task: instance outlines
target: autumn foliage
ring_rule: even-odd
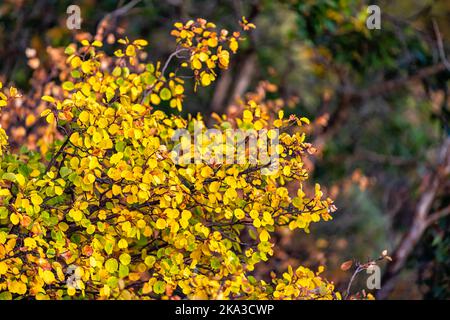
[[[148,44],[146,40],[119,39],[113,55],[108,55],[102,42],[83,40],[79,46],[72,44],[66,48],[68,79],[52,90],[56,93],[42,96],[48,108],[42,113],[50,129],[62,136],[50,144],[40,144],[40,153],[23,148],[16,152],[9,150],[5,131],[0,128],[0,299],[31,297],[38,299],[133,299],[137,298],[170,299],[340,299],[340,294],[334,291],[334,285],[321,277],[322,266],[316,271],[300,266],[289,267],[282,275],[271,274],[271,282],[253,276],[257,264],[264,264],[274,254],[271,237],[277,228],[301,229],[308,233],[311,223],[329,219],[335,209],[331,200],[323,198],[319,184],[311,195],[307,196],[302,183],[309,177],[302,158],[313,150],[301,129],[307,119],[272,112],[256,100],[243,101],[244,110],[238,118],[215,115],[213,127],[219,130],[230,128],[279,130],[279,145],[268,151],[279,155],[280,169],[270,175],[262,173],[262,164],[174,163],[171,153],[176,146],[173,136],[178,128],[192,132],[195,123],[207,127],[200,115],[180,116],[177,111],[170,115],[162,110],[168,107],[181,111],[185,98],[216,81],[218,69],[227,69],[231,57],[238,49],[242,34],[219,29],[212,23],[200,19],[184,23],[176,23],[171,33],[176,40],[176,49],[166,62],[144,63],[141,58]],[[4,89],[0,96],[0,109],[7,110],[9,102],[20,96],[16,89]],[[195,88],[186,88],[185,76],[194,77]],[[247,32],[255,26],[243,19],[240,26]],[[293,182],[297,189],[286,188],[287,182]],[[212,142],[205,139],[202,149]]]

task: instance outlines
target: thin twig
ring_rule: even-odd
[[[187,48],[179,48],[170,55],[166,61],[162,69],[161,68],[161,73],[157,80],[155,82],[146,93],[143,97],[141,101],[141,105],[143,103],[152,92],[156,84],[163,78],[171,60],[175,57],[181,58],[178,56],[181,52],[188,51],[190,50]]]
[[[443,63],[447,69],[448,70],[450,71],[450,63],[447,59],[444,46],[443,44],[443,40],[440,32],[439,27],[435,19],[432,19],[432,22],[435,34],[436,34],[437,46],[438,46],[439,54]]]
[[[70,138],[70,136],[68,136],[55,155],[51,160],[47,166],[45,172],[48,172],[51,168],[54,163],[54,162],[59,156],[63,151],[63,150],[68,143]]]
[[[360,264],[356,269],[351,278],[348,284],[345,297],[343,298],[347,299],[350,294],[350,290],[353,282],[354,282],[355,279],[357,274],[364,270]]]
[[[431,214],[427,220],[427,225],[430,225],[434,223],[440,219],[448,215],[450,215],[450,206],[448,206],[444,208]]]
[[[134,0],[121,7],[109,13],[103,18],[101,20],[98,24],[98,25],[95,37],[96,40],[103,40],[104,35],[106,34],[107,29],[111,30],[108,25],[111,19],[119,18],[119,17],[124,15],[134,7],[140,2],[143,0]]]

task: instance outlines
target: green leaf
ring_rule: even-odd
[[[108,241],[105,245],[104,249],[106,253],[111,254],[113,249],[113,243],[109,242]]]
[[[116,288],[118,285],[118,281],[117,277],[109,277],[107,281],[108,286],[110,286],[112,288]]]
[[[72,170],[66,167],[62,167],[60,170],[61,177],[63,177],[63,178],[69,175],[72,171]]]
[[[112,75],[116,77],[119,77],[121,75],[122,71],[120,67],[115,67],[112,72]]]
[[[81,73],[77,70],[72,70],[71,72],[71,76],[76,79],[80,78],[81,77]]]
[[[125,148],[126,144],[124,141],[117,141],[115,145],[115,147],[116,151],[121,152],[123,152]]]
[[[249,280],[250,284],[255,285],[257,284],[257,279],[256,281],[255,277],[251,276],[248,276],[247,279]]]
[[[119,259],[121,263],[122,264],[126,266],[127,265],[131,262],[131,256],[129,254],[125,253],[124,253],[120,255]]]
[[[210,264],[213,269],[215,270],[219,269],[221,264],[219,259],[217,257],[213,257],[211,260]]]
[[[28,177],[29,175],[32,171],[32,169],[30,169],[27,165],[21,164],[18,169],[18,172],[24,176],[24,177]]]
[[[157,281],[153,286],[153,291],[157,294],[163,294],[165,292],[165,288],[166,286],[165,282],[161,281]]]
[[[67,48],[66,46],[64,53],[68,55],[73,55],[71,54],[75,53],[75,49],[71,46],[68,46]]]
[[[5,291],[5,292],[0,293],[0,300],[12,300],[12,294],[9,292]]]
[[[119,277],[122,278],[123,278],[129,275],[129,267],[122,264],[121,264],[119,268]]]
[[[56,253],[56,250],[52,248],[49,248],[46,252],[46,254],[48,258],[52,258],[55,257]]]
[[[159,94],[162,100],[168,100],[170,99],[172,95],[171,96],[171,91],[167,88],[163,88],[160,93],[161,94]]]
[[[153,266],[156,261],[156,258],[153,256],[150,255],[145,258],[144,262],[150,269]]]
[[[110,88],[107,88],[106,92],[105,93],[107,102],[111,101],[112,99],[113,97],[114,99],[115,93],[114,89]]]
[[[0,219],[4,219],[8,217],[8,211],[6,207],[0,207]]]
[[[118,263],[116,259],[112,258],[111,258],[107,260],[105,264],[105,268],[109,273],[113,273],[117,271],[118,269]]]
[[[7,172],[2,175],[2,179],[4,180],[8,180],[14,182],[16,181],[16,175],[13,173],[11,173]]]
[[[74,89],[75,88],[73,83],[69,81],[67,81],[62,84],[62,88],[67,91],[70,91]]]

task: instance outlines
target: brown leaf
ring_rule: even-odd
[[[340,267],[341,270],[345,271],[349,270],[352,266],[353,265],[353,261],[352,260],[348,260],[348,261],[343,262]]]

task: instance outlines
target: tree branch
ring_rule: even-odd
[[[441,34],[439,30],[439,27],[435,19],[432,19],[433,28],[436,35],[437,44],[439,52],[442,62],[449,71],[450,71],[450,62],[448,61],[446,56],[442,38]]]
[[[403,237],[393,255],[393,263],[388,266],[382,280],[382,287],[377,293],[378,299],[385,299],[393,289],[398,275],[406,263],[416,246],[431,223],[444,216],[450,214],[450,206],[430,215],[429,213],[437,195],[442,181],[445,181],[446,177],[450,172],[450,137],[446,137],[438,153],[438,157],[436,166],[438,170],[434,170],[425,178],[421,188],[422,194],[417,204],[414,216],[412,223],[407,232]]]
[[[430,226],[436,222],[440,219],[446,216],[450,215],[450,206],[448,206],[444,208],[429,215],[428,219],[427,220],[427,225]]]
[[[123,6],[117,9],[112,12],[108,13],[99,23],[96,31],[95,40],[99,40],[102,41],[104,37],[108,30],[108,29],[112,29],[110,25],[109,26],[110,21],[124,15],[134,7],[140,2],[143,0],[133,0]]]

